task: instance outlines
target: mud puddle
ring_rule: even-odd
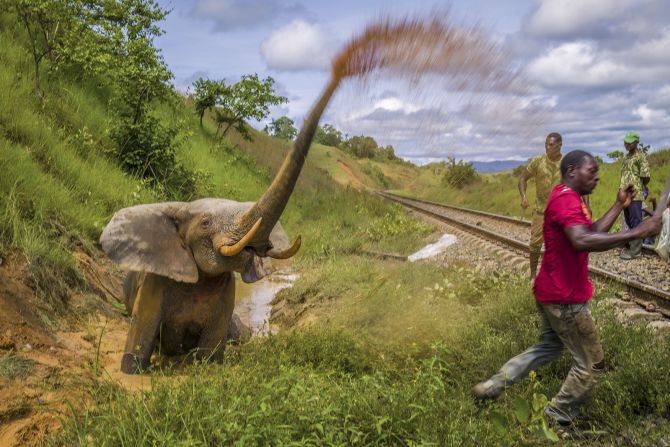
[[[235,312],[245,324],[251,328],[252,332],[252,336],[258,336],[270,333],[276,333],[276,327],[272,327],[269,322],[272,301],[278,292],[284,288],[291,287],[293,283],[297,278],[297,274],[289,269],[275,271],[273,274],[253,284],[247,284],[240,280],[236,281],[236,303]]]

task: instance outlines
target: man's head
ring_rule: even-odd
[[[551,160],[558,160],[560,157],[561,153],[560,153],[562,145],[562,136],[558,133],[554,132],[547,135],[546,139],[545,144],[546,153]]]
[[[639,134],[633,131],[629,131],[624,138],[624,145],[628,152],[631,153],[636,152],[638,145],[640,139]]]
[[[598,164],[594,157],[587,152],[579,150],[574,150],[565,155],[562,160],[560,166],[563,183],[570,187],[581,195],[586,195],[591,193],[595,188],[599,180],[598,171]]]

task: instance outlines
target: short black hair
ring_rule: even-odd
[[[559,133],[555,132],[554,132],[547,134],[546,140],[550,139],[548,138],[553,138],[557,140],[558,142],[562,142],[562,137]]]
[[[574,150],[563,156],[560,166],[560,169],[562,177],[565,177],[570,166],[577,168],[581,167],[586,159],[595,159],[590,153],[580,150]]]

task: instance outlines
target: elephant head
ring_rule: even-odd
[[[115,214],[103,232],[100,241],[103,249],[110,258],[128,270],[148,272],[185,283],[196,283],[200,277],[213,277],[232,271],[240,272],[244,281],[252,282],[261,278],[267,272],[262,260],[266,257],[284,259],[292,257],[300,248],[301,240],[299,236],[291,245],[278,220],[292,192],[307,155],[318,121],[339,82],[338,78],[333,78],[311,110],[291,151],[287,156],[269,188],[257,202],[242,203],[218,198],[209,198],[188,202],[171,202],[142,205],[122,209]]]

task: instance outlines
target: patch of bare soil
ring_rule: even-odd
[[[48,435],[60,428],[60,417],[70,415],[69,405],[80,408],[87,403],[87,392],[98,377],[107,374],[132,389],[145,387],[141,379],[129,383],[119,372],[120,357],[128,327],[127,318],[117,309],[121,292],[121,273],[103,260],[94,260],[83,252],[76,255],[80,271],[89,282],[89,292],[75,293],[70,297],[65,315],[55,316],[52,309],[26,285],[29,273],[22,255],[12,255],[0,265],[0,356],[27,365],[26,370],[19,373],[0,376],[0,447],[42,445]]]
[[[363,184],[353,171],[350,166],[348,166],[345,162],[338,158],[338,164],[345,173],[349,179],[348,185],[357,188],[363,188],[364,186]]]

